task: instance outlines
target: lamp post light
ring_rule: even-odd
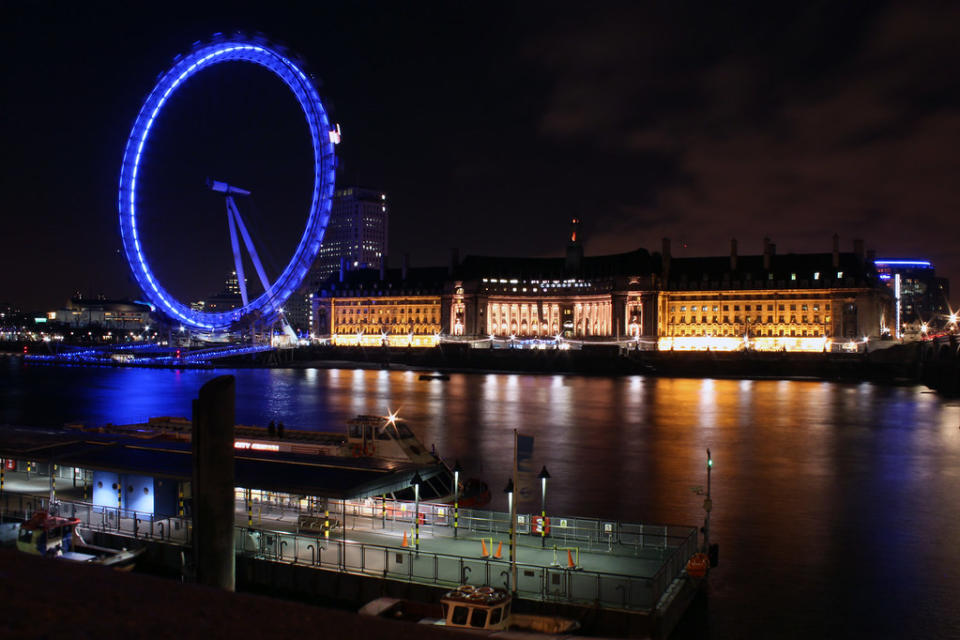
[[[514,569],[516,560],[514,539],[515,533],[515,523],[516,517],[514,509],[514,483],[512,478],[510,478],[504,490],[507,495],[508,503],[508,509],[510,521],[509,532],[509,557],[511,565]],[[515,591],[515,575],[511,570],[511,592]]]
[[[458,460],[456,460],[453,468],[454,476],[454,537],[458,538],[459,518],[458,508],[459,496],[459,478],[462,468]]]
[[[541,530],[542,549],[545,547],[546,524],[545,501],[547,480],[551,477],[544,464],[538,476],[541,482],[541,520],[540,524]]]
[[[423,481],[418,471],[416,472],[411,481],[411,486],[413,486],[415,495],[415,515],[414,538],[414,543],[415,551],[419,554],[419,491],[420,485]]]

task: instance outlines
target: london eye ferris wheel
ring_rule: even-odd
[[[197,330],[213,332],[228,331],[244,318],[253,315],[268,319],[278,316],[290,295],[299,288],[319,250],[330,217],[336,166],[334,148],[339,139],[339,130],[333,128],[315,83],[300,64],[282,50],[261,40],[241,37],[218,37],[210,43],[197,43],[189,53],[175,58],[174,65],[160,76],[137,115],[125,148],[120,175],[118,206],[121,236],[127,261],[140,288],[151,302],[173,321]],[[294,95],[306,119],[312,144],[313,172],[312,194],[305,228],[292,257],[273,282],[268,281],[249,233],[232,198],[237,195],[249,195],[249,191],[218,181],[211,181],[208,186],[226,196],[229,234],[238,278],[242,288],[242,307],[218,313],[197,311],[175,298],[156,277],[145,255],[142,225],[138,225],[138,184],[142,184],[143,157],[154,123],[173,94],[197,73],[211,66],[229,62],[246,62],[265,68],[279,78]],[[239,245],[242,239],[264,289],[262,294],[252,300],[247,297]]]

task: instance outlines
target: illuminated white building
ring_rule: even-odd
[[[574,219],[565,258],[527,258],[468,256],[451,271],[455,273],[444,297],[444,332],[449,335],[470,337],[563,338],[590,341],[622,340],[656,336],[656,285],[657,263],[645,249],[621,254],[584,257],[578,234],[579,221]]]
[[[871,260],[864,255],[861,242],[856,241],[854,253],[840,253],[835,239],[833,253],[776,255],[775,246],[765,238],[763,255],[739,256],[732,240],[730,256],[705,258],[671,258],[669,241],[665,239],[662,255],[663,270],[658,309],[659,349],[664,350],[724,350],[827,351],[850,348],[889,333],[888,327],[893,321],[891,298],[878,279]]]

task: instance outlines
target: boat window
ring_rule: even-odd
[[[377,439],[386,441],[391,440],[391,438],[386,428],[382,428],[377,431]]]
[[[349,425],[348,432],[348,438],[361,438],[361,429],[360,425],[354,423]]]
[[[466,626],[469,609],[464,606],[455,606],[451,618],[450,617],[451,624],[461,625]]]
[[[500,622],[502,615],[503,611],[503,607],[498,607],[490,611],[490,625],[495,625]]]
[[[483,628],[486,624],[487,610],[482,608],[473,608],[470,622],[470,626],[478,628]]]
[[[406,425],[401,423],[397,423],[396,425],[400,438],[412,438],[415,436],[410,429]]]

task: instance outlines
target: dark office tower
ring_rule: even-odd
[[[308,279],[309,290],[313,290],[325,279],[340,270],[341,258],[345,258],[347,269],[378,268],[387,251],[388,212],[386,195],[379,190],[357,187],[348,187],[335,192],[330,219],[318,256],[313,265]]]

